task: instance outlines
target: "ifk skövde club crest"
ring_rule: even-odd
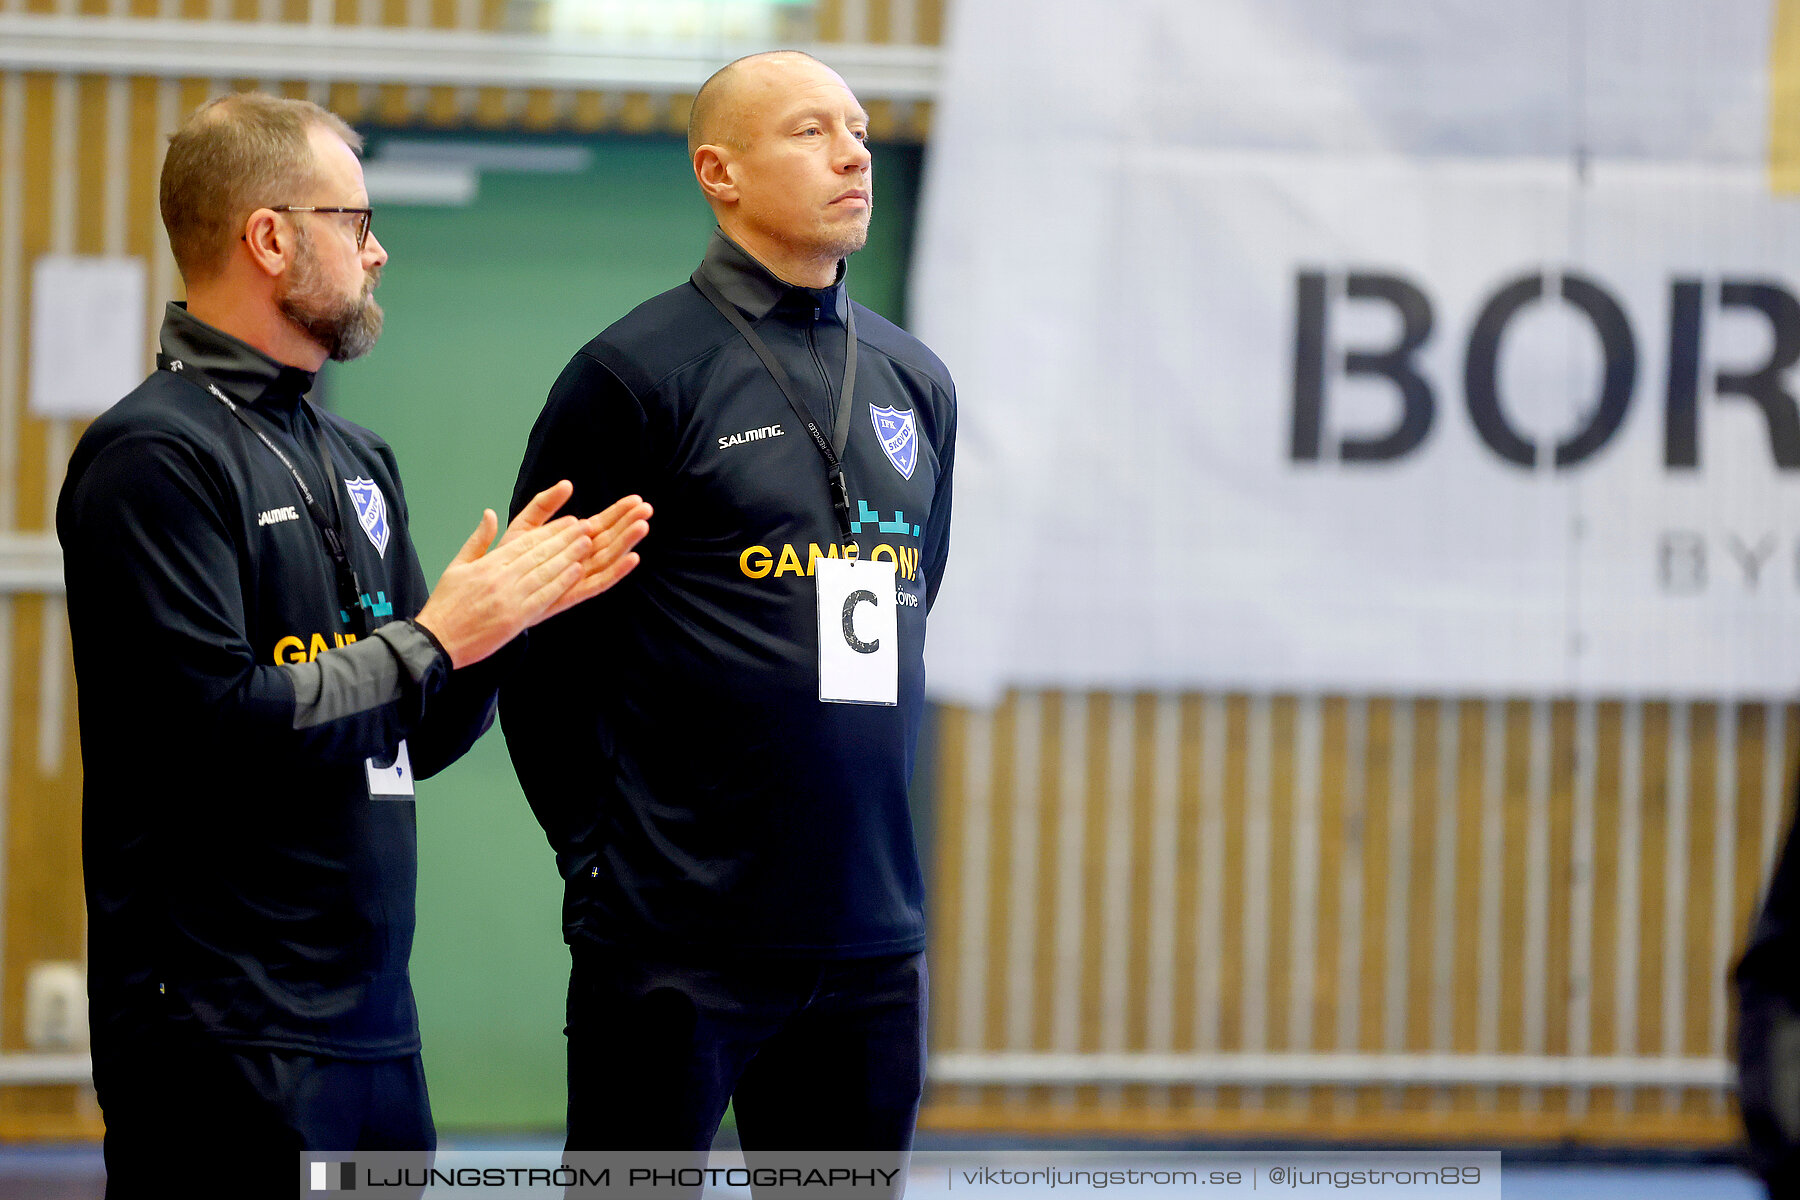
[[[384,556],[390,537],[390,527],[385,499],[377,484],[370,478],[345,479],[346,485],[354,504],[359,523],[380,555]]]
[[[917,462],[918,442],[914,410],[902,411],[891,408],[878,408],[871,403],[870,408],[873,425],[887,456],[904,479],[910,479]]]

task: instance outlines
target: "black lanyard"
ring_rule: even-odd
[[[177,359],[158,354],[158,367],[184,377],[213,396],[247,429],[257,437],[287,468],[298,488],[306,510],[321,534],[333,563],[341,603],[358,636],[367,636],[368,625],[361,598],[364,590],[346,548],[342,525],[342,509],[332,488],[333,514],[328,515],[290,458],[265,432],[250,421],[240,406],[203,372]],[[314,420],[314,440],[324,478],[330,488],[335,475],[317,420]]]
[[[727,301],[701,271],[695,271],[691,281],[720,313],[732,323],[761,360],[811,437],[825,464],[832,503],[839,527],[841,541],[848,546],[851,535],[850,503],[841,458],[848,436],[857,358],[857,340],[853,307],[846,296],[846,350],[844,374],[834,428],[834,439],[828,440],[799,396],[782,366],[738,309]]]

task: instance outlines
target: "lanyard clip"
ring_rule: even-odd
[[[842,539],[847,543],[851,532],[850,504],[846,478],[840,466],[834,469],[828,477],[828,482],[834,509],[838,522]]]

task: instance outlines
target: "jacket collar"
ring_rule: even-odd
[[[169,302],[159,337],[164,354],[197,368],[240,401],[256,404],[276,404],[290,408],[312,388],[316,374],[280,363],[249,344],[206,323],[189,313],[184,302]]]
[[[726,300],[742,311],[752,321],[759,321],[777,308],[820,312],[820,317],[844,323],[848,299],[845,284],[847,260],[839,260],[836,280],[826,288],[813,289],[787,283],[777,277],[720,229],[715,228],[700,270]]]

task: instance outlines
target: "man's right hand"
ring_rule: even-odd
[[[510,524],[498,546],[488,550],[499,524],[494,510],[485,510],[478,526],[444,572],[415,621],[437,639],[451,659],[452,668],[469,665],[491,655],[525,629],[573,602],[568,596],[584,599],[610,586],[635,566],[638,557],[630,550],[645,535],[650,507],[636,497],[625,498],[597,517],[583,521],[571,516],[548,520],[571,497],[573,486],[564,480],[535,496]]]

